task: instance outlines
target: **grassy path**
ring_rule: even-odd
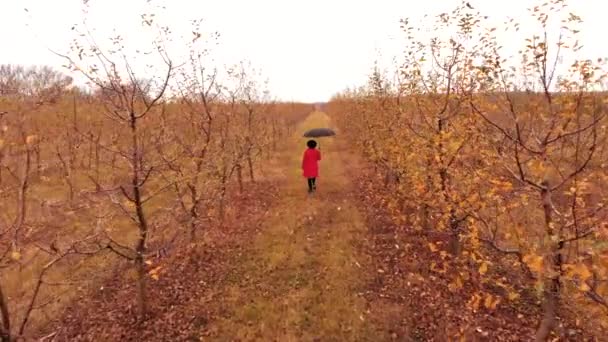
[[[271,215],[247,252],[243,254],[235,269],[212,300],[218,306],[219,317],[209,322],[205,329],[205,334],[209,340],[231,341],[235,340],[286,341],[352,341],[383,340],[367,321],[365,300],[359,295],[366,283],[365,261],[358,251],[357,245],[365,232],[363,221],[349,197],[352,192],[350,180],[345,172],[355,167],[347,154],[340,150],[340,142],[333,139],[319,139],[323,156],[317,193],[311,196],[306,193],[306,185],[299,168],[305,140],[301,135],[307,128],[328,126],[330,120],[324,113],[313,113],[300,125],[282,159],[282,173],[287,180],[280,199],[274,208],[269,208]]]

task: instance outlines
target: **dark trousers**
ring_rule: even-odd
[[[310,193],[316,189],[316,178],[308,178],[308,187]]]

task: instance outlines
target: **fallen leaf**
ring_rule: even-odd
[[[479,270],[478,270],[481,275],[483,275],[487,272],[488,268],[488,266],[486,262],[483,262],[479,268]]]
[[[20,252],[16,251],[12,251],[14,252],[11,252],[11,259],[16,260],[14,261],[19,261],[21,259],[21,255]]]

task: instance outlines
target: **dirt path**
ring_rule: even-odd
[[[306,185],[299,168],[305,140],[301,136],[302,132],[309,128],[329,125],[329,119],[324,113],[313,113],[301,125],[290,142],[290,146],[282,157],[281,167],[287,180],[280,199],[274,208],[269,208],[271,215],[248,251],[244,253],[233,272],[217,291],[210,302],[221,307],[217,308],[218,315],[206,325],[204,334],[210,340],[319,341],[350,341],[383,340],[368,322],[366,315],[366,303],[361,294],[368,280],[364,271],[366,262],[359,252],[358,244],[365,232],[363,220],[351,200],[352,186],[345,171],[352,166],[348,155],[341,151],[339,139],[319,139],[322,153],[321,176],[318,182],[318,192],[310,197],[306,192]]]

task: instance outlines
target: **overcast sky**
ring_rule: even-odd
[[[166,0],[166,17],[177,30],[187,30],[189,19],[200,18],[206,19],[205,29],[222,33],[215,54],[220,62],[230,64],[246,58],[269,79],[271,93],[282,100],[325,101],[332,95],[348,86],[361,85],[381,52],[384,66],[399,52],[399,19],[405,17],[422,18],[423,14],[433,14],[451,10],[459,0],[314,0],[302,1],[284,0]],[[48,51],[47,46],[62,52],[66,50],[73,35],[69,28],[81,21],[82,0],[0,0],[0,63],[35,64],[47,64],[60,67],[63,62]],[[103,34],[113,29],[136,40],[140,32],[138,16],[146,5],[144,0],[91,0],[91,25]],[[578,0],[570,2],[571,8],[585,20],[583,42],[586,46],[582,52],[590,57],[608,57],[608,45],[605,37],[608,32],[607,3],[603,0]],[[484,14],[502,21],[508,16],[522,18],[533,0],[485,1],[469,1]]]

